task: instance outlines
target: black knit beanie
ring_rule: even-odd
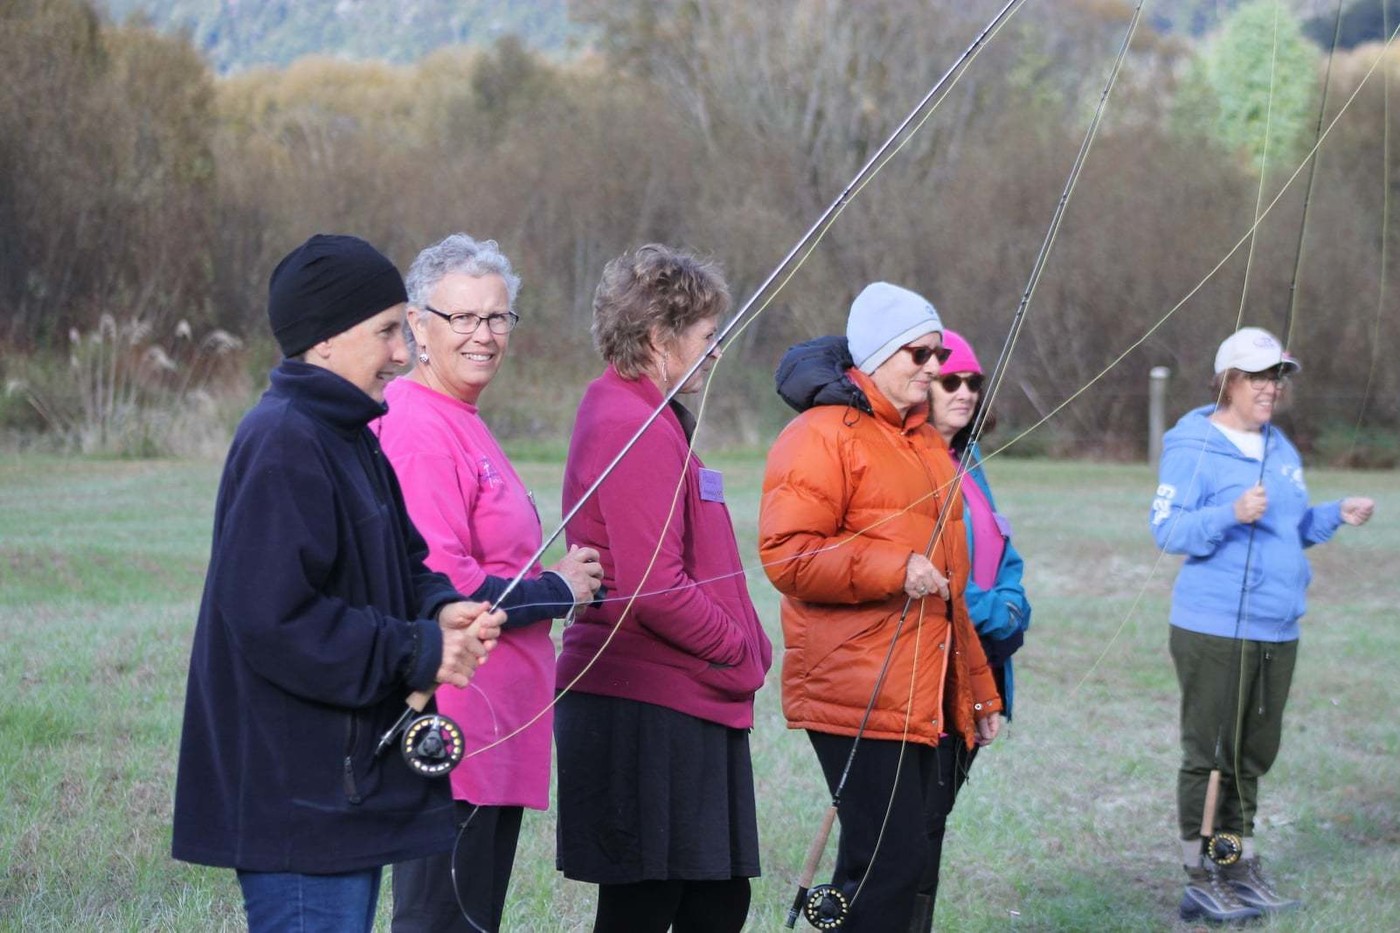
[[[392,262],[367,242],[354,236],[316,234],[285,257],[273,271],[269,284],[268,313],[272,331],[285,357],[298,356],[321,341],[408,300],[401,275]]]

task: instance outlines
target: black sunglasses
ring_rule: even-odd
[[[984,382],[984,374],[976,373],[966,375],[952,374],[942,375],[937,379],[944,392],[951,394],[956,392],[964,383],[974,393],[981,393]]]
[[[916,366],[923,366],[932,358],[936,358],[941,365],[951,356],[951,349],[943,346],[935,348],[923,346],[905,346],[900,349],[909,353]]]

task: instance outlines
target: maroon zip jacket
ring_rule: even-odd
[[[751,601],[719,473],[708,470],[692,451],[682,419],[692,420],[684,408],[674,403],[658,417],[566,527],[568,544],[592,546],[599,550],[609,599],[600,607],[586,610],[564,632],[556,684],[584,692],[648,702],[734,728],[752,727],[753,698],[771,664],[771,646]],[[625,379],[611,367],[586,389],[573,432],[563,486],[563,508],[570,510],[661,402],[662,394],[649,378]]]

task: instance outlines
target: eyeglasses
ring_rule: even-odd
[[[1270,383],[1274,383],[1280,389],[1287,387],[1292,378],[1278,369],[1272,369],[1261,372],[1251,373],[1244,373],[1244,377],[1255,390],[1262,389]]]
[[[455,333],[466,335],[475,333],[483,320],[491,333],[502,335],[511,332],[519,322],[519,315],[513,312],[495,313],[484,316],[467,312],[451,314],[444,313],[428,305],[424,305],[423,309],[444,319]]]
[[[966,375],[950,374],[940,376],[938,381],[944,392],[951,394],[955,393],[965,383],[971,392],[981,394],[984,382],[984,376],[978,372]]]
[[[902,350],[909,353],[916,366],[923,366],[932,358],[936,358],[941,365],[951,356],[951,349],[943,346],[935,348],[924,346],[903,346]]]

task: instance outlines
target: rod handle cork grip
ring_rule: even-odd
[[[1213,835],[1221,777],[1221,770],[1213,769],[1209,776],[1202,819],[1201,836],[1208,839]]]
[[[409,696],[406,701],[407,705],[416,712],[421,713],[433,695],[434,691],[432,689],[416,691]]]
[[[837,815],[837,807],[833,803],[826,811],[818,831],[808,849],[799,878],[799,886],[805,889],[810,888],[825,849]]]
[[[834,801],[828,808],[824,816],[820,827],[807,852],[798,882],[798,889],[785,921],[785,928],[790,929],[794,928],[797,918],[801,913],[812,882],[814,878],[837,814],[837,807]]]

